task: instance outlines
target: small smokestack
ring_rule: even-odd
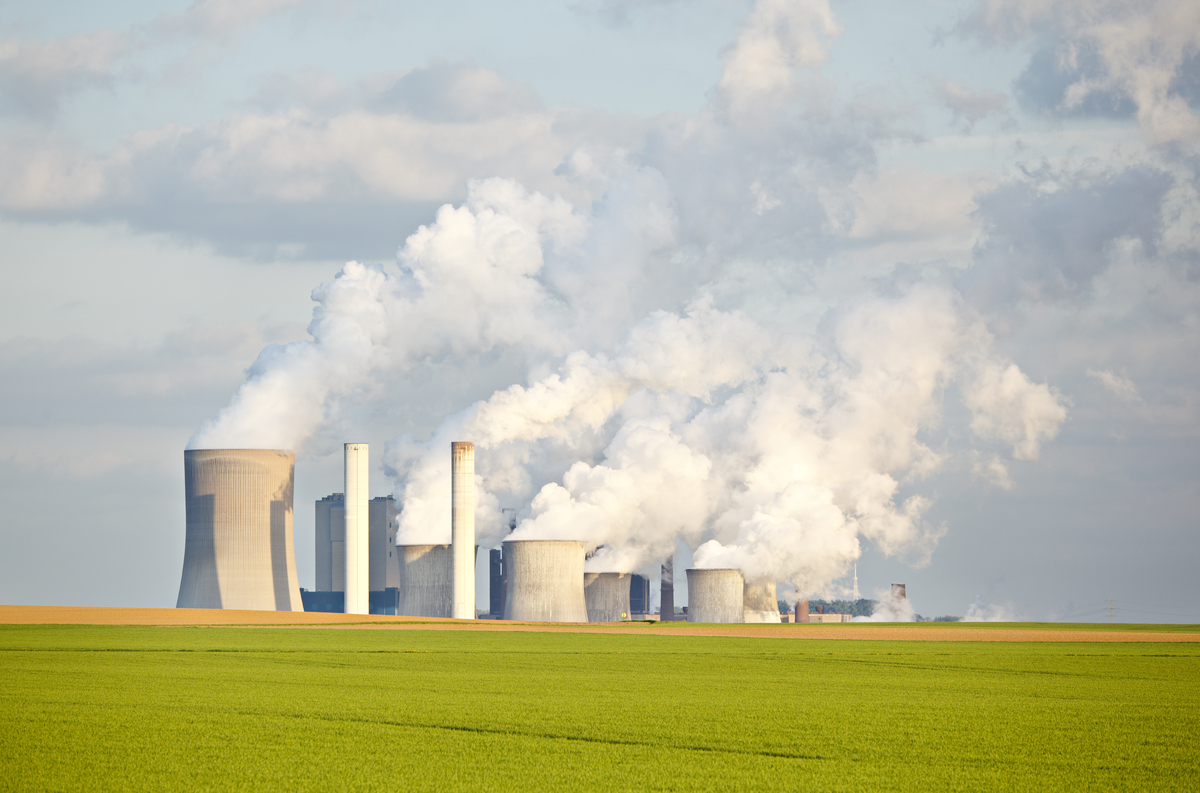
[[[891,586],[891,596],[893,600],[906,600],[906,586],[902,583],[893,583]]]
[[[344,447],[345,461],[344,473],[345,477],[344,502],[345,528],[345,614],[369,614],[369,448],[367,443],[346,443]]]
[[[809,611],[809,600],[806,598],[796,603],[795,611],[797,623],[806,623],[810,622]]]
[[[474,485],[474,447],[472,442],[452,442],[452,516],[453,596],[452,617],[459,619],[475,619],[475,527],[474,516],[475,508]]]
[[[660,621],[675,621],[674,604],[673,565],[673,556],[668,558],[661,566],[660,591]]]

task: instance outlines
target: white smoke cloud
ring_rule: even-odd
[[[884,590],[877,590],[873,599],[875,603],[870,616],[853,618],[853,622],[912,622],[916,620],[916,612],[907,598],[899,596],[890,589]]]
[[[651,167],[610,148],[554,151],[554,176],[583,200],[544,195],[510,178],[472,181],[464,204],[441,206],[434,220],[408,237],[396,268],[349,263],[334,281],[316,288],[311,340],[264,350],[230,405],[194,436],[188,446],[262,446],[329,452],[346,411],[363,402],[387,400],[394,387],[435,365],[468,375],[484,356],[511,351],[518,373],[484,399],[456,394],[427,438],[407,433],[385,445],[384,466],[402,503],[398,542],[449,541],[449,442],[476,443],[477,525],[482,546],[504,538],[500,507],[517,509],[516,539],[574,538],[598,549],[588,568],[627,572],[653,569],[684,540],[700,567],[738,567],[751,582],[780,581],[803,596],[831,587],[868,546],[926,564],[948,526],[927,519],[933,500],[919,489],[970,436],[943,432],[945,401],[961,394],[975,439],[1011,445],[1014,458],[1033,459],[1066,418],[1065,399],[996,351],[984,318],[951,288],[921,283],[879,290],[867,283],[821,295],[819,269],[799,259],[829,227],[816,189],[793,169],[808,143],[793,140],[805,130],[781,110],[798,96],[799,70],[818,68],[837,29],[827,3],[762,0],[745,24],[709,107],[687,122],[664,127],[664,167]],[[866,168],[867,137],[849,127],[811,144],[822,152],[810,159],[834,194],[844,194]],[[898,236],[931,223],[917,213],[889,227],[873,203],[861,201],[862,234]],[[933,211],[932,225],[962,232],[975,204],[965,188]],[[219,148],[211,167],[219,182],[236,169],[237,157]],[[283,166],[298,193],[328,184]],[[404,171],[376,177],[381,190],[401,189]],[[730,153],[723,170],[700,168],[715,153]],[[320,135],[296,150],[319,151]],[[828,113],[812,118],[835,127]]]
[[[960,621],[965,622],[1015,622],[1021,619],[1010,605],[990,604],[977,597],[969,607]]]
[[[1109,392],[1122,401],[1135,402],[1140,400],[1136,385],[1128,378],[1111,370],[1095,370],[1089,368],[1086,372],[1087,376],[1096,380]]]

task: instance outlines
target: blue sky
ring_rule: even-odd
[[[481,503],[518,509],[526,536],[587,536],[610,547],[613,565],[647,570],[678,539],[682,563],[735,563],[813,596],[841,594],[853,563],[866,592],[903,580],[919,613],[1092,619],[1111,595],[1129,620],[1200,621],[1196,475],[1200,12],[1172,2],[743,2],[407,3],[200,0],[194,3],[5,3],[0,15],[0,253],[9,286],[0,300],[0,528],[6,544],[0,598],[9,603],[173,605],[184,545],[180,452],[188,442],[297,448],[296,546],[302,585],[312,584],[312,500],[340,488],[338,442],[372,442],[376,492],[404,500],[412,538],[441,530],[437,467],[448,435],[474,428],[485,441]]]

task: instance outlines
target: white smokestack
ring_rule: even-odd
[[[345,457],[345,500],[344,504],[345,528],[345,614],[369,614],[369,448],[367,443],[348,443],[344,445]]]
[[[475,619],[475,541],[474,444],[470,442],[452,442],[452,509],[451,524],[453,563],[453,596],[452,617],[459,619]]]

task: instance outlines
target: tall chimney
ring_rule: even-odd
[[[452,442],[452,528],[453,586],[452,617],[459,619],[475,619],[475,548],[474,447],[472,442]]]
[[[661,565],[660,602],[660,621],[671,621],[675,620],[674,605],[673,564],[673,554]]]
[[[891,586],[891,596],[893,600],[906,600],[906,586],[902,583],[893,583]]]
[[[809,602],[807,598],[805,598],[797,602],[795,610],[796,619],[794,620],[798,623],[807,623],[810,621],[809,614]]]
[[[345,601],[344,612],[348,614],[369,614],[369,448],[367,443],[346,443],[344,447],[345,461],[344,475],[345,565]]]

